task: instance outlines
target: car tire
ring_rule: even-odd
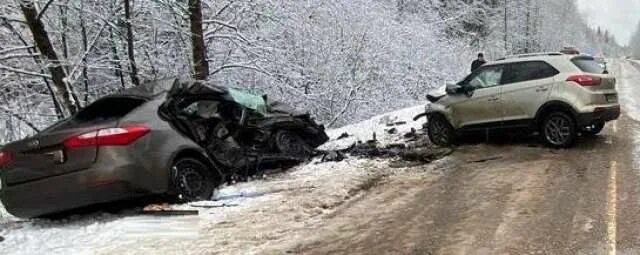
[[[574,143],[576,139],[577,135],[576,125],[574,119],[569,115],[563,112],[554,112],[547,115],[542,122],[540,128],[540,134],[542,138],[549,146],[557,148],[566,148],[571,147]]]
[[[181,203],[208,200],[210,199],[217,185],[216,181],[209,167],[198,159],[188,157],[179,159],[172,165],[172,177],[171,181],[172,191],[172,195],[176,201]]]
[[[598,134],[603,130],[605,126],[605,122],[603,121],[596,121],[590,125],[583,128],[581,133],[586,136],[594,136]]]
[[[312,157],[313,152],[313,148],[306,143],[298,134],[292,131],[286,130],[278,130],[275,135],[274,140],[275,146],[277,150],[284,154],[292,156],[301,160],[302,161],[307,160]]]
[[[450,146],[453,144],[455,135],[453,127],[449,123],[444,116],[440,115],[434,115],[428,119],[427,125],[427,129],[429,138],[433,144],[440,146]]]

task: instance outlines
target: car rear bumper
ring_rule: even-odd
[[[587,126],[597,121],[605,121],[605,122],[618,119],[621,113],[620,105],[605,107],[599,107],[595,108],[593,112],[583,113],[579,113],[577,116],[577,121],[579,126]]]
[[[18,217],[28,218],[45,215],[82,207],[89,205],[102,203],[137,197],[150,193],[136,185],[135,171],[139,168],[133,164],[116,164],[108,169],[98,167],[39,180],[11,186],[4,186],[0,192],[0,198],[8,212]]]

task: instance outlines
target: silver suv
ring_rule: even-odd
[[[560,53],[540,53],[538,54],[518,55],[488,63],[476,70],[462,81],[456,84],[447,85],[446,92],[440,95],[431,94],[427,97],[431,103],[427,105],[425,114],[428,119],[427,130],[432,142],[439,145],[451,145],[459,132],[511,128],[528,128],[532,132],[538,132],[545,142],[554,147],[569,147],[573,145],[578,135],[596,135],[604,128],[605,122],[617,119],[621,112],[615,85],[617,80],[592,57],[584,55],[568,55]]]

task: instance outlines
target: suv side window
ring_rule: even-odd
[[[496,65],[494,66],[487,66],[483,67],[479,70],[465,79],[465,80],[460,84],[464,86],[468,86],[472,87],[476,89],[487,88],[496,86],[501,85],[502,76],[504,67],[503,65]]]
[[[559,72],[554,68],[547,63],[542,61],[532,61],[528,62],[513,63],[509,66],[508,70],[505,75],[503,80],[503,84],[507,84],[541,79],[548,78],[557,75]]]

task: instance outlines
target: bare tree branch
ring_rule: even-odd
[[[10,54],[8,55],[0,56],[0,60],[5,60],[19,58],[31,58],[41,56],[41,54]]]
[[[0,49],[0,54],[6,54],[13,51],[26,50],[36,49],[35,48],[35,46],[31,45],[27,46],[17,46],[9,48],[5,48],[1,50]]]
[[[25,70],[15,68],[7,66],[0,64],[0,69],[16,73],[29,75],[41,77],[49,79],[53,78],[49,75],[43,74]]]
[[[42,19],[41,18],[49,7],[50,5],[54,0],[49,0],[45,5],[39,12],[36,19],[38,20]]]
[[[85,59],[88,53],[91,52],[94,47],[97,40],[100,36],[104,30],[107,24],[103,23],[99,31],[95,36],[89,45],[89,46],[77,63],[74,64],[74,67],[67,77],[71,78],[67,80],[67,86],[72,86],[77,80],[77,78],[74,78],[75,74],[81,65],[82,59]]]

